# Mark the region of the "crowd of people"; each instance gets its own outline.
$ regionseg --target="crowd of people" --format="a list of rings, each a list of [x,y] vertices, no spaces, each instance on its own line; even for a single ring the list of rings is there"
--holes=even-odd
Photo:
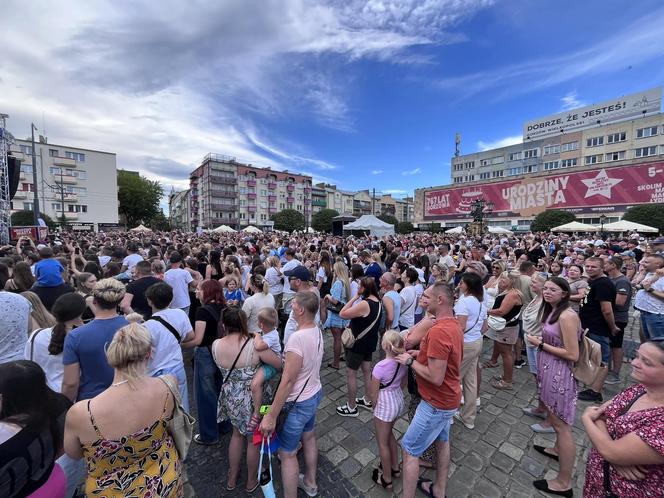
[[[603,238],[547,234],[464,236],[429,233],[381,237],[338,237],[322,234],[98,233],[62,233],[38,244],[25,237],[0,249],[0,495],[9,497],[136,496],[180,497],[190,492],[185,462],[186,444],[215,445],[230,431],[224,489],[229,492],[240,486],[251,493],[259,487],[259,440],[277,435],[283,495],[318,495],[316,414],[324,395],[320,372],[345,369],[347,398],[335,409],[338,417],[357,417],[362,409],[372,412],[380,463],[372,472],[373,482],[389,491],[402,478],[402,496],[445,497],[450,464],[450,427],[455,421],[471,432],[482,404],[481,378],[497,372],[488,382],[494,390],[514,391],[514,369],[527,367],[536,380],[536,405],[521,407],[533,420],[533,432],[556,434],[553,447],[534,446],[534,450],[560,463],[555,479],[534,481],[532,486],[551,495],[572,496],[576,447],[572,431],[578,399],[592,403],[580,417],[591,444],[583,496],[659,497],[664,486],[664,236],[647,241],[637,235]],[[640,316],[640,345],[632,362],[630,387],[604,402],[603,385],[621,383],[623,337],[632,307]],[[186,442],[172,421],[195,407],[197,432]],[[584,386],[578,369],[593,345],[602,355]],[[395,436],[394,423],[406,413],[410,425],[399,442]],[[193,366],[190,394],[184,359],[191,357]],[[435,468],[434,481],[422,478],[422,468]],[[482,362],[483,346],[489,344],[492,353]],[[296,454],[302,451],[305,465],[301,470]]]

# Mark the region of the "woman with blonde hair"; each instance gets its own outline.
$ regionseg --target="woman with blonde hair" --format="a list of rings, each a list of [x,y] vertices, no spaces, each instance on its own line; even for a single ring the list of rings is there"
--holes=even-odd
[[[50,328],[56,325],[56,321],[52,314],[48,311],[38,296],[34,293],[30,291],[25,291],[20,294],[29,301],[31,305],[31,310],[29,322],[29,333],[37,329]]]
[[[273,295],[269,293],[269,285],[265,278],[259,274],[254,274],[249,278],[248,283],[249,287],[253,294],[243,302],[242,309],[247,316],[247,322],[249,333],[255,333],[260,331],[258,323],[258,314],[261,309],[266,308],[275,308],[275,300]]]
[[[490,310],[492,308],[496,297],[498,294],[498,282],[500,275],[507,270],[507,264],[503,261],[494,261],[491,265],[491,275],[488,281],[484,284],[484,288],[487,294],[488,299],[487,304]]]
[[[350,298],[351,293],[350,286],[350,281],[347,266],[342,262],[336,262],[333,267],[334,280],[329,294],[325,295],[323,299],[324,306],[335,308],[340,310]],[[330,328],[333,338],[333,359],[327,366],[338,371],[342,348],[341,337],[343,330],[348,324],[348,320],[344,320],[339,316],[339,312],[328,309],[327,319],[323,328]]]
[[[67,454],[74,459],[85,458],[88,471],[85,487],[86,496],[101,495],[108,497],[143,496],[149,495],[172,498],[181,497],[183,493],[182,463],[166,426],[176,404],[172,392],[178,392],[175,377],[168,375],[158,378],[148,377],[147,372],[152,346],[150,333],[143,325],[133,323],[118,329],[106,352],[107,361],[114,370],[113,384],[92,399],[80,401],[71,408],[66,418],[64,447]]]
[[[494,368],[498,366],[497,361],[499,355],[503,360],[503,376],[491,379],[491,385],[495,388],[501,390],[512,390],[513,362],[513,355],[512,350],[518,336],[518,322],[523,302],[523,296],[518,289],[520,272],[516,271],[502,272],[498,282],[499,293],[495,300],[493,307],[488,311],[489,319],[489,328],[486,336],[494,341],[494,351],[490,360],[483,364],[483,368]]]

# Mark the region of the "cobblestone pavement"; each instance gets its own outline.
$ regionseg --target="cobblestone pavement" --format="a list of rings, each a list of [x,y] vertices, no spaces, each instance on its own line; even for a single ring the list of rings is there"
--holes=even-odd
[[[536,404],[536,384],[526,367],[514,370],[514,391],[497,391],[489,385],[490,370],[484,375],[481,387],[481,408],[472,431],[457,423],[453,426],[451,434],[451,465],[447,496],[451,498],[475,497],[479,498],[504,497],[514,498],[544,496],[532,487],[532,480],[554,477],[559,464],[534,451],[533,444],[552,446],[555,438],[552,434],[535,434],[529,427],[538,420],[523,414],[522,407]],[[335,412],[336,406],[344,403],[346,392],[345,372],[323,367],[321,374],[325,395],[319,409],[316,426],[319,449],[318,484],[320,497],[378,497],[401,496],[401,479],[394,479],[394,491],[388,493],[371,481],[372,470],[379,462],[371,412],[362,409],[357,418],[339,417]],[[225,483],[228,464],[227,451],[229,436],[225,435],[218,446],[204,447],[193,444],[187,463],[189,476],[199,497],[250,496],[243,491],[247,475],[241,475],[235,492],[226,491]],[[577,458],[574,473],[575,496],[581,497],[589,444],[579,418],[588,403],[579,402],[573,432],[577,446]],[[631,316],[625,335],[625,357],[630,359],[638,342],[638,317]],[[628,384],[629,366],[624,364],[621,374],[622,383],[604,388],[605,399],[618,393]],[[394,425],[398,440],[408,428],[407,419],[403,417]],[[277,496],[281,496],[278,459],[274,458],[273,467]],[[323,365],[327,365],[331,351],[331,337],[327,334]],[[484,357],[490,356],[490,341],[485,340]],[[433,479],[433,471],[427,470],[425,476]],[[359,393],[364,393],[360,379]],[[258,489],[253,496],[261,496]]]

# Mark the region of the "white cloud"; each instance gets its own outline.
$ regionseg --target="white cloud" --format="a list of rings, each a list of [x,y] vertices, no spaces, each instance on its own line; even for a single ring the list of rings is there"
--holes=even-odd
[[[404,176],[412,176],[421,173],[421,167],[420,169],[419,167],[412,170],[407,171],[403,171],[402,174]]]
[[[588,105],[588,102],[579,99],[576,90],[569,92],[561,98],[561,102],[562,106],[560,110],[565,111],[581,107]]]
[[[383,189],[380,191],[384,194],[390,194],[396,197],[402,197],[407,195],[411,192],[406,190],[400,189]]]
[[[383,170],[379,169],[374,169],[376,170],[372,170],[371,173],[373,175],[378,175],[383,173]]]
[[[522,135],[514,135],[501,138],[490,142],[480,141],[477,142],[477,146],[480,151],[490,150],[520,143],[523,141]]]

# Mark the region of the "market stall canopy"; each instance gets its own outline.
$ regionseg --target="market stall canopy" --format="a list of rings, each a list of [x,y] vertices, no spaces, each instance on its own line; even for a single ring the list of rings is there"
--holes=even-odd
[[[512,234],[513,232],[509,230],[502,227],[496,226],[489,226],[488,229],[489,233],[496,234]]]
[[[625,220],[621,220],[613,223],[605,224],[603,227],[604,231],[613,232],[625,232],[634,231],[641,232],[658,233],[659,230],[657,228],[633,222]]]
[[[372,215],[363,215],[354,222],[347,224],[343,227],[344,231],[366,231],[372,236],[394,235],[394,225],[384,222]]]
[[[140,225],[134,228],[130,229],[131,232],[151,232],[152,230],[146,227],[142,224],[140,224]]]
[[[237,232],[234,229],[226,225],[222,225],[212,230],[212,232],[219,233],[224,233]]]
[[[464,233],[464,231],[463,227],[459,226],[458,226],[456,227],[455,227],[445,231],[445,234],[460,234]]]
[[[550,230],[553,232],[595,232],[599,231],[599,228],[595,226],[574,221],[566,224],[555,227]]]
[[[243,229],[244,232],[251,233],[262,233],[262,231],[258,228],[254,226],[251,225]]]

